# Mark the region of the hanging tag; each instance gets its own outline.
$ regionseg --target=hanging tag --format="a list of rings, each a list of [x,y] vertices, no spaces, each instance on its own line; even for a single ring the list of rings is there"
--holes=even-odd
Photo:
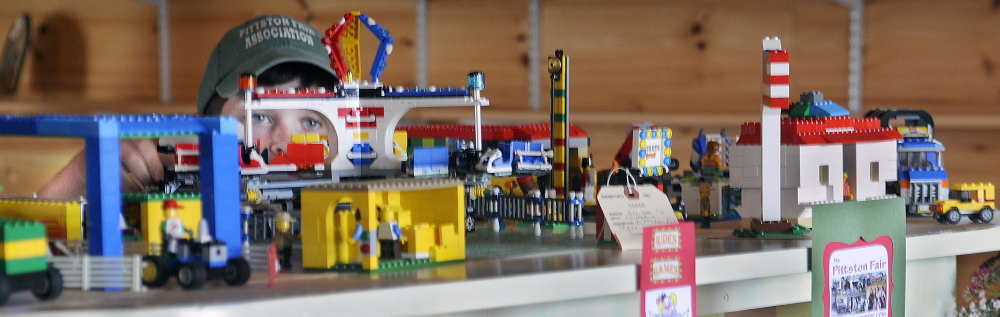
[[[673,211],[668,198],[661,190],[652,185],[637,185],[629,173],[627,185],[606,185],[600,189],[597,200],[604,217],[604,221],[608,226],[616,240],[623,250],[642,250],[642,242],[643,228],[650,226],[677,223],[676,215]]]

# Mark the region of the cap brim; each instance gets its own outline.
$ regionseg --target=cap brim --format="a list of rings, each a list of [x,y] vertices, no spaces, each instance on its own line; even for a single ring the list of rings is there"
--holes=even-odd
[[[227,98],[236,94],[239,90],[238,83],[238,79],[239,75],[247,73],[257,76],[266,70],[278,64],[289,62],[300,62],[314,65],[328,72],[332,75],[336,76],[330,67],[330,60],[325,57],[319,57],[313,54],[307,53],[297,49],[275,48],[258,54],[244,62],[232,72],[223,76],[223,80],[216,88],[216,93],[223,98]]]

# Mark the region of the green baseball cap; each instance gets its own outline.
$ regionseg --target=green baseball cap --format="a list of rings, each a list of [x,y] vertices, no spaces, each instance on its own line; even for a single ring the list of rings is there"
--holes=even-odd
[[[199,89],[197,106],[199,113],[205,113],[208,103],[216,92],[220,97],[229,98],[238,92],[238,76],[244,73],[259,75],[272,66],[287,62],[301,62],[315,65],[335,76],[334,72],[330,67],[330,61],[326,45],[322,42],[323,34],[308,24],[290,17],[274,15],[267,15],[254,18],[230,30],[223,36],[210,55]]]

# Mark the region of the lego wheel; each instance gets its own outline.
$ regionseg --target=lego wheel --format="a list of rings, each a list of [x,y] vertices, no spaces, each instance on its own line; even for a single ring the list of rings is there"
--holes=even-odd
[[[931,216],[941,224],[947,224],[947,220],[942,214],[936,213]]]
[[[199,262],[188,262],[180,265],[177,272],[177,280],[183,289],[188,290],[192,290],[200,288],[207,280],[208,274],[206,266]]]
[[[51,300],[59,297],[63,289],[63,280],[62,275],[58,269],[50,266],[45,273],[43,284],[39,287],[32,290],[33,295],[37,298],[44,301],[47,300]]]
[[[237,286],[244,285],[249,280],[251,273],[251,269],[247,260],[243,258],[233,258],[228,261],[225,267],[223,279],[229,286]]]
[[[990,223],[993,219],[994,215],[994,211],[990,208],[988,207],[984,207],[980,212],[978,216],[979,220],[984,223]]]
[[[4,305],[7,301],[11,292],[11,283],[10,279],[6,276],[0,273],[0,306]]]
[[[144,256],[142,259],[142,270],[141,275],[143,284],[148,287],[154,288],[161,287],[166,284],[166,283],[169,278],[169,264],[167,260],[160,256],[154,256]]]
[[[945,220],[946,219],[947,223],[954,224],[958,224],[961,219],[961,215],[957,209],[954,208],[950,210],[944,215]]]

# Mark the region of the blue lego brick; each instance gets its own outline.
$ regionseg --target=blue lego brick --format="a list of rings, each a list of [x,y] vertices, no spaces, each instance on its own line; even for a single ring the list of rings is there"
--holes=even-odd
[[[348,159],[356,166],[365,166],[370,165],[374,162],[375,158],[375,153],[373,149],[370,144],[366,143],[358,143],[353,145],[348,154]]]
[[[37,121],[34,117],[14,116],[4,116],[0,118],[0,134],[9,135],[37,135]]]
[[[100,137],[84,137],[85,145],[87,186],[87,218],[86,227],[88,235],[89,254],[95,256],[119,257],[123,255],[122,238],[119,226],[121,209],[121,165],[119,139],[115,136],[104,136]],[[115,124],[101,124],[111,126]]]
[[[936,181],[947,180],[947,174],[945,170],[941,168],[919,168],[915,169],[904,169],[900,170],[899,180],[903,181]]]
[[[925,138],[905,138],[902,142],[898,142],[897,146],[900,151],[911,152],[926,151],[931,152],[944,150],[944,146],[939,142]]]
[[[436,176],[448,174],[449,160],[450,153],[446,146],[438,146],[436,147],[421,147],[412,149],[413,153],[412,157],[414,176]]]
[[[86,116],[46,115],[37,118],[37,133],[41,135],[85,137],[109,137],[148,138],[169,135],[191,135],[201,133],[209,133],[213,130],[205,126],[199,116],[179,115],[149,114],[151,115],[108,115]]]
[[[815,103],[811,105],[810,114],[814,116],[828,116],[832,117],[839,116],[846,116],[850,115],[850,112],[839,105],[831,101],[827,100],[823,100]]]
[[[238,141],[235,133],[199,134],[200,166],[199,170],[201,195],[203,199],[203,217],[207,222],[215,239],[223,241],[229,251],[229,258],[242,257],[240,218],[241,216],[239,199],[241,186],[238,160],[234,159],[235,151],[238,147]],[[233,131],[228,128],[230,118],[216,118],[212,124],[227,131]]]
[[[469,96],[472,94],[467,90],[448,87],[433,91],[422,89],[409,89],[400,91],[385,92],[385,97],[430,97],[453,96]]]

